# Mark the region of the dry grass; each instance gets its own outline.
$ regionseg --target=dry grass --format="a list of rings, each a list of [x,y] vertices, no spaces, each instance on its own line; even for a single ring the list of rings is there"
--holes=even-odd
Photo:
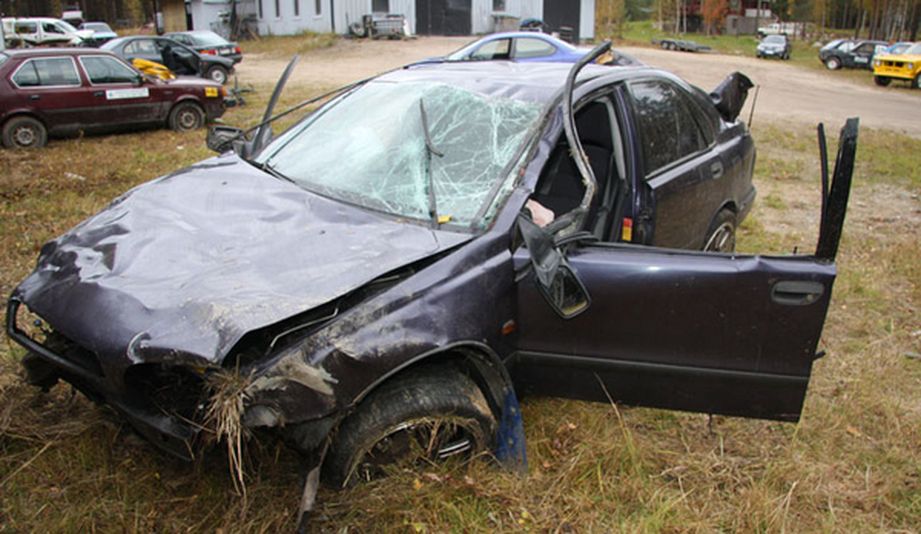
[[[523,478],[483,461],[406,472],[344,492],[321,490],[315,530],[518,531],[599,531],[918,532],[921,524],[921,361],[916,356],[921,350],[921,250],[918,237],[921,220],[921,167],[907,155],[920,153],[917,140],[882,132],[863,131],[852,203],[839,261],[840,273],[821,345],[829,354],[817,362],[802,421],[798,425],[620,407],[561,400],[527,399],[523,404],[531,472]],[[191,466],[163,457],[133,435],[118,417],[60,385],[45,394],[23,384],[16,373],[21,350],[0,339],[0,531],[286,531],[293,525],[302,482],[297,457],[269,436],[256,435],[240,461],[247,473],[247,499],[237,496],[227,469],[228,453],[220,447]],[[0,290],[5,296],[31,268],[41,244],[102,207],[112,197],[138,183],[206,156],[200,134],[184,135],[156,131],[137,134],[58,141],[41,153],[0,152]],[[739,248],[776,251],[805,250],[815,241],[817,169],[812,131],[788,131],[764,124],[756,133],[759,145],[758,202],[740,237]],[[229,113],[231,124],[254,119],[259,111],[257,105]]]

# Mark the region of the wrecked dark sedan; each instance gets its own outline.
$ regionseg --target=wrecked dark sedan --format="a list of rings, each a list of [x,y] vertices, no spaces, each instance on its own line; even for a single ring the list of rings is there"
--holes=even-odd
[[[709,99],[671,75],[650,69],[585,66],[604,46],[576,65],[440,64],[403,69],[351,86],[270,142],[264,125],[234,150],[135,188],[71,231],[43,246],[36,269],[18,286],[9,302],[7,330],[28,352],[23,361],[33,384],[48,387],[60,378],[119,411],[152,443],[175,456],[191,458],[206,433],[239,440],[241,429],[274,428],[306,457],[303,508],[309,510],[321,473],[335,486],[375,476],[385,465],[421,454],[435,460],[490,449],[500,461],[523,467],[525,460],[518,394],[544,395],[791,421],[799,418],[835,276],[834,258],[843,221],[857,132],[854,123],[845,130],[834,182],[824,196],[820,242],[814,255],[782,257],[665,248],[661,245],[703,247],[704,230],[692,241],[656,217],[642,212],[666,205],[655,182],[690,173],[696,181],[725,182],[734,165],[749,166],[750,151],[718,148],[730,138],[745,148],[751,141],[736,118],[747,85],[736,76]],[[653,164],[642,144],[644,123],[636,94],[656,84],[690,106],[687,119],[702,129],[692,142],[682,130],[661,133]],[[672,215],[699,229],[721,220],[722,206],[697,206],[690,197]],[[536,204],[553,212],[552,220],[533,221]],[[747,199],[747,187],[725,198]]]

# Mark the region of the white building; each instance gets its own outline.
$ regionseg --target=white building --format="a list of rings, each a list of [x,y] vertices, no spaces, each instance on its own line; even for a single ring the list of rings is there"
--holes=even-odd
[[[567,25],[582,40],[593,38],[595,0],[236,0],[237,14],[241,17],[252,16],[261,35],[288,35],[308,31],[347,34],[349,24],[361,21],[363,15],[401,14],[406,18],[413,33],[424,35],[470,35],[490,33],[501,29],[505,25],[527,18],[541,19],[554,30]],[[169,32],[187,29],[210,29],[218,31],[225,27],[232,0],[186,0],[185,7],[187,28],[168,28]]]

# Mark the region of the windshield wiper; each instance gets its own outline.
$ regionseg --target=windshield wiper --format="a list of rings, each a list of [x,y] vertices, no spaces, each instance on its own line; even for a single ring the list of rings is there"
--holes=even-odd
[[[285,175],[278,171],[267,162],[259,163],[256,164],[259,169],[277,178],[291,183],[296,184],[295,180]]]
[[[445,155],[436,149],[432,141],[429,129],[427,114],[425,109],[423,100],[420,98],[419,105],[426,150],[426,172],[428,195],[428,208],[433,228],[438,228],[439,224],[439,219],[437,213],[437,208],[434,179],[431,167],[432,159],[432,155],[436,155],[440,158]]]

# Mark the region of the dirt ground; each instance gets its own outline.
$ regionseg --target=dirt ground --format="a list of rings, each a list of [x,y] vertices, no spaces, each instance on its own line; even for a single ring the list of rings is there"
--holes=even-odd
[[[894,130],[921,138],[921,115],[918,111],[921,92],[893,86],[885,88],[861,85],[842,78],[839,73],[806,70],[783,62],[717,54],[697,54],[665,51],[652,48],[618,48],[651,65],[671,71],[706,90],[713,88],[728,73],[736,70],[744,72],[760,87],[753,124],[756,128],[760,119],[774,122],[787,120],[812,124],[822,121],[835,131],[848,117],[859,116],[864,127]],[[343,85],[423,58],[443,55],[459,48],[469,41],[468,37],[424,37],[406,41],[391,41],[343,40],[331,48],[311,51],[304,54],[292,78],[293,85]],[[241,83],[263,84],[277,79],[288,60],[261,54],[250,54],[237,68]],[[749,114],[750,97],[743,116]]]

